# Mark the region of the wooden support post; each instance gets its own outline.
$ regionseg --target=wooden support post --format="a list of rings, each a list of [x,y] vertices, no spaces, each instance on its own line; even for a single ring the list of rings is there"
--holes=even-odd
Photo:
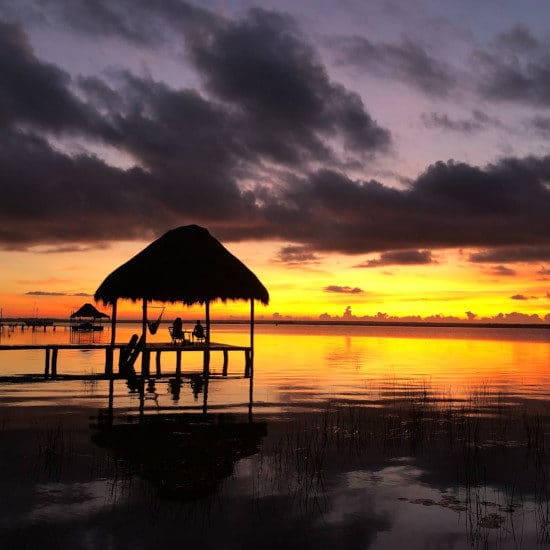
[[[248,366],[249,374],[253,368],[254,352],[254,331],[255,327],[254,325],[255,321],[254,316],[254,300],[252,297],[250,304],[250,352],[248,358],[249,365]]]
[[[203,354],[203,414],[206,415],[207,411],[208,391],[209,381],[210,353],[211,336],[210,315],[210,304],[209,300],[205,300],[205,319],[206,327],[205,348]]]
[[[115,300],[112,305],[111,320],[111,333],[110,348],[106,349],[105,376],[112,376],[113,370],[114,351],[116,339],[116,326],[117,304],[117,300]]]
[[[208,349],[203,350],[203,373],[204,377],[209,375],[210,357],[210,353]]]
[[[209,378],[209,374],[205,374],[203,382],[204,382],[203,387],[203,413],[206,417],[207,412],[208,394]]]
[[[156,353],[156,374],[157,378],[160,378],[161,376],[161,350],[158,350]]]
[[[203,375],[208,377],[209,373],[210,357],[210,321],[209,300],[206,300],[205,305],[205,311],[206,333],[205,344],[206,344],[203,356]]]
[[[228,368],[228,351],[229,350],[225,349],[223,351],[223,367],[222,374],[223,376],[227,376]]]
[[[147,329],[147,298],[144,297],[142,304],[142,337],[143,341],[142,354],[142,370],[141,368],[142,375],[149,374],[149,368],[147,363],[148,359],[146,351]]]
[[[142,354],[143,354],[142,359],[142,376],[145,377],[149,377],[150,375],[150,354],[151,354],[150,350],[143,349]]]
[[[105,350],[105,376],[111,376],[113,372],[113,358],[114,350],[112,346],[110,347],[106,347]]]
[[[47,380],[49,378],[50,368],[50,348],[46,347],[45,350],[45,363],[44,376]]]
[[[108,408],[108,426],[111,427],[113,423],[113,416],[114,394],[114,380],[112,376],[110,376],[109,381],[109,385]]]
[[[248,414],[248,418],[249,422],[253,422],[253,370],[249,379],[249,395]]]
[[[57,366],[58,348],[54,348],[52,349],[51,370],[51,377],[54,378],[57,376]]]
[[[143,376],[140,376],[138,380],[139,394],[139,416],[140,424],[143,420],[144,414],[144,405],[145,399],[144,395],[145,391],[144,384],[144,380]]]
[[[245,361],[245,365],[244,376],[249,378],[251,370],[251,366],[250,349],[245,349],[244,351]]]
[[[254,374],[254,363],[253,350],[251,350],[249,354],[249,358],[248,375],[251,377],[249,378],[253,378]]]
[[[178,349],[176,352],[176,375],[178,378],[181,377],[181,354],[182,354],[181,350]]]

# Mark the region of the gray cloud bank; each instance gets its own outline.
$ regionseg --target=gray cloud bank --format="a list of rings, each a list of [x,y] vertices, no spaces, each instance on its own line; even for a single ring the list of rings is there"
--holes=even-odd
[[[379,251],[475,246],[484,248],[550,246],[550,157],[505,158],[484,168],[453,161],[433,163],[404,189],[396,189],[374,180],[366,181],[348,178],[344,168],[384,154],[393,146],[390,131],[372,118],[359,95],[331,79],[317,52],[289,16],[257,9],[235,20],[179,2],[153,4],[139,2],[100,3],[86,16],[87,2],[23,3],[27,8],[79,31],[119,37],[140,44],[162,44],[166,39],[163,29],[182,34],[185,56],[200,79],[201,88],[176,87],[120,69],[109,74],[77,78],[38,58],[21,26],[16,22],[17,8],[3,10],[14,22],[0,23],[0,212],[0,247],[19,250],[35,244],[94,243],[122,239],[152,238],[170,227],[192,222],[207,225],[220,239],[280,239],[299,248],[282,251],[281,260],[313,260],[317,251],[333,251],[356,254]],[[431,93],[445,94],[454,80],[422,50],[405,40],[398,49],[368,43],[373,61],[391,68],[392,74],[418,75],[418,86]],[[135,160],[135,167],[125,170],[91,154],[73,155],[53,142],[68,143],[75,138],[117,150]],[[142,33],[145,14],[151,17],[151,33]],[[424,250],[420,263],[430,263],[430,251]],[[518,48],[523,44],[519,35],[514,38]]]
[[[405,38],[398,43],[376,43],[362,36],[340,38],[336,42],[341,50],[340,61],[347,64],[356,66],[378,76],[394,79],[407,83],[429,95],[438,96],[446,96],[455,84],[455,78],[451,70],[447,65],[430,54],[420,45],[411,39]]]

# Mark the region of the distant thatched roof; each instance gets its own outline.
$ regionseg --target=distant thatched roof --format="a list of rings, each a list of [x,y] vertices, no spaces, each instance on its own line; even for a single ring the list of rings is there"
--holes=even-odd
[[[70,316],[71,319],[78,318],[91,318],[95,319],[104,318],[109,318],[109,315],[103,313],[98,310],[90,303],[86,303]]]
[[[96,301],[101,300],[104,304],[113,303],[119,298],[126,298],[135,301],[143,299],[165,302],[182,302],[188,305],[219,299],[224,300],[246,300],[254,298],[266,304],[270,301],[268,291],[253,273],[204,228],[196,225],[189,225],[170,230],[109,275],[98,288],[94,297]]]

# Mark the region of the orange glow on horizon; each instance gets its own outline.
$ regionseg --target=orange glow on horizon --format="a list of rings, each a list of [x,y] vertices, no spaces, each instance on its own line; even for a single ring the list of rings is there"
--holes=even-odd
[[[478,318],[516,312],[526,315],[538,314],[541,319],[550,312],[550,283],[540,276],[545,266],[534,264],[517,264],[508,268],[468,262],[469,251],[441,250],[434,253],[436,262],[428,265],[391,265],[372,268],[359,268],[354,266],[379,255],[346,256],[341,254],[319,254],[316,262],[288,265],[277,260],[279,249],[289,243],[249,241],[225,244],[227,248],[253,270],[270,292],[270,305],[256,305],[256,317],[260,319],[291,318],[317,319],[323,315],[341,319],[347,308],[353,318],[373,317],[380,313],[398,317],[419,316],[423,318],[436,315],[457,317],[466,320],[466,312],[473,312]],[[107,275],[143,248],[147,242],[117,242],[106,248],[90,249],[83,252],[45,252],[39,249],[22,252],[0,252],[2,288],[0,294],[0,305],[4,317],[43,317],[66,318],[85,302],[93,302],[93,293]],[[217,302],[212,305],[211,314],[213,319],[249,318],[248,302]],[[176,303],[165,305],[164,320],[178,315],[185,319],[204,318],[204,308],[198,305],[191,308]],[[118,318],[123,319],[138,319],[141,315],[141,304],[123,300],[118,304]],[[156,318],[160,312],[160,304],[151,304],[149,318]],[[98,309],[110,314],[110,308],[96,303]]]

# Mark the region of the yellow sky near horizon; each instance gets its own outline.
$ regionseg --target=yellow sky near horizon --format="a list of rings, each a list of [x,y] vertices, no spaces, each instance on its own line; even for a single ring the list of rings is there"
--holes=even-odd
[[[341,316],[349,305],[354,316],[374,316],[381,312],[398,317],[418,315],[422,317],[437,315],[465,318],[467,311],[486,317],[515,312],[543,317],[550,312],[550,281],[543,275],[547,266],[536,264],[510,264],[506,267],[489,264],[475,264],[468,261],[470,250],[442,250],[432,252],[436,263],[424,265],[391,265],[372,268],[357,268],[357,264],[380,256],[376,254],[352,256],[337,254],[318,254],[315,261],[289,265],[277,260],[279,248],[289,243],[250,241],[237,243],[224,243],[227,248],[253,270],[270,292],[270,306],[257,305],[256,317],[272,319],[274,314],[296,318],[317,318],[321,315]],[[39,248],[26,252],[0,251],[0,306],[4,317],[34,316],[64,318],[85,302],[93,302],[93,293],[106,276],[148,244],[143,242],[118,242],[105,249],[91,249],[69,252],[54,252]],[[250,306],[242,302],[212,305],[212,318],[247,317]],[[178,304],[166,304],[165,319],[178,314],[184,318],[203,317],[203,308],[188,308]],[[137,318],[141,315],[140,305],[127,301],[120,301],[119,318]],[[152,307],[150,317],[155,318],[161,310]]]

